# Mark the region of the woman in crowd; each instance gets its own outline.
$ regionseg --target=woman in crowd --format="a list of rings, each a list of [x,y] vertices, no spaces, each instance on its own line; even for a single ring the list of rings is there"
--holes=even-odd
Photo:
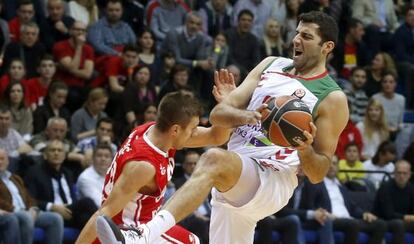
[[[10,107],[12,115],[12,124],[13,128],[17,130],[25,139],[29,140],[32,134],[33,130],[33,120],[32,113],[31,109],[26,106],[24,98],[25,96],[25,90],[22,84],[19,82],[12,81],[7,87],[5,93],[5,101],[6,105]]]
[[[11,83],[15,82],[20,83],[24,83],[25,76],[26,74],[26,70],[23,61],[20,59],[13,59],[10,63],[9,68],[8,66],[7,74],[3,75],[0,79],[0,98],[3,97],[6,87]]]
[[[229,48],[227,44],[226,36],[221,32],[220,32],[214,37],[213,44],[211,47],[209,57],[212,58],[215,64],[215,69],[220,69],[225,68],[226,64],[227,64],[229,52]]]
[[[94,136],[96,133],[95,129],[97,121],[102,118],[107,117],[107,115],[104,111],[106,107],[108,100],[108,95],[105,89],[101,88],[93,88],[90,92],[86,101],[83,107],[79,109],[72,115],[71,120],[71,136],[74,141],[78,141],[87,137]]]
[[[383,141],[388,140],[389,136],[389,131],[385,117],[384,108],[378,100],[372,99],[368,103],[365,115],[364,120],[360,122],[356,125],[360,132],[362,136],[363,142],[363,148],[362,152],[361,159],[368,160],[372,158],[375,154],[379,146]]]
[[[188,87],[189,75],[189,70],[186,66],[179,64],[177,64],[172,68],[168,82],[163,85],[158,96],[158,102],[168,93],[177,91],[183,89],[187,89]]]
[[[272,56],[282,56],[286,57],[287,53],[286,46],[282,38],[281,33],[281,27],[278,22],[274,19],[268,19],[268,20],[265,25],[263,39],[261,40],[260,47],[261,58],[264,59],[265,57]]]
[[[144,28],[138,35],[139,60],[139,64],[148,66],[151,74],[150,81],[151,84],[158,85],[160,84],[159,77],[159,69],[161,61],[156,48],[155,38],[153,32],[148,28]]]
[[[364,89],[368,97],[370,97],[376,93],[380,92],[381,88],[381,81],[383,77],[386,72],[390,72],[396,75],[397,71],[395,67],[395,63],[390,55],[384,52],[379,52],[381,53],[376,54],[371,64],[367,69],[367,81]]]
[[[380,144],[373,158],[364,162],[364,170],[373,171],[383,171],[391,175],[394,171],[394,164],[393,162],[396,158],[396,149],[394,144],[390,141],[385,141]],[[374,186],[378,189],[380,185],[383,180],[387,175],[383,173],[366,173],[366,178],[376,185]]]

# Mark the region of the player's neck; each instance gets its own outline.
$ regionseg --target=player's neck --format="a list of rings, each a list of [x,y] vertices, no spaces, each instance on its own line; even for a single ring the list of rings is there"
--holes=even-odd
[[[168,152],[172,147],[172,143],[170,139],[167,137],[169,137],[168,134],[162,132],[155,126],[153,126],[153,127],[149,129],[147,134],[148,138],[152,143],[154,145],[158,148],[164,152]]]
[[[323,65],[317,65],[317,66],[310,68],[306,68],[302,70],[298,70],[295,68],[292,69],[293,74],[304,78],[311,78],[320,75],[326,71],[326,67]]]

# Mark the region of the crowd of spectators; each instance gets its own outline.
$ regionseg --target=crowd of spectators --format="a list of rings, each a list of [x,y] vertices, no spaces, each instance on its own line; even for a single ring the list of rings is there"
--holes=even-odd
[[[298,189],[285,210],[258,223],[258,243],[270,243],[274,229],[282,233],[283,243],[304,243],[303,229],[318,230],[320,243],[333,243],[333,229],[346,232],[346,243],[354,243],[359,231],[367,232],[375,243],[382,239],[385,232],[393,232],[397,244],[405,230],[414,232],[414,186],[409,181],[414,163],[414,127],[404,123],[404,113],[414,108],[414,1],[404,0],[138,0],[0,0],[0,238],[6,243],[32,243],[34,227],[44,229],[46,243],[62,243],[64,227],[81,228],[99,205],[105,173],[118,147],[133,127],[156,119],[158,101],[167,93],[177,91],[191,93],[203,102],[206,112],[200,120],[201,125],[208,125],[209,110],[217,103],[212,95],[214,70],[226,68],[233,74],[237,86],[260,60],[268,56],[289,57],[292,52],[292,40],[296,33],[297,18],[302,13],[315,10],[327,13],[337,21],[341,31],[338,43],[327,64],[328,71],[343,89],[349,100],[350,119],[338,142],[337,155],[330,172],[323,183],[313,186],[301,175]],[[179,188],[191,174],[203,150],[177,153],[177,169],[167,195]],[[182,224],[199,235],[203,242],[208,242],[208,224],[211,207],[207,198],[203,205]],[[374,191],[371,206],[359,206],[352,201],[353,192]],[[396,195],[385,202],[386,194]],[[365,170],[379,171],[371,174]]]

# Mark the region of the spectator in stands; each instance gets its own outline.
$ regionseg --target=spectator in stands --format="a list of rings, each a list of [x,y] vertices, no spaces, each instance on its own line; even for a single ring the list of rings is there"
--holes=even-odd
[[[254,16],[250,10],[244,9],[238,15],[238,25],[235,27],[227,31],[226,34],[227,42],[230,49],[229,54],[229,63],[238,65],[237,66],[241,69],[243,76],[257,64],[260,58],[260,51],[258,39],[250,32],[252,27]]]
[[[173,92],[184,89],[188,87],[189,73],[189,69],[185,66],[180,64],[176,64],[172,69],[170,73],[169,80],[162,86],[160,91],[158,95],[158,102],[168,93]]]
[[[59,67],[56,78],[64,82],[69,86],[68,103],[68,107],[72,112],[79,108],[83,102],[86,95],[86,83],[92,76],[94,68],[94,50],[90,45],[86,43],[86,25],[76,20],[70,29],[70,39],[56,43],[53,48],[53,54],[59,65]]]
[[[210,57],[213,61],[214,65],[214,69],[216,70],[225,68],[227,64],[229,53],[229,46],[228,48],[226,37],[224,33],[220,32],[214,37],[213,44],[212,44],[210,49],[209,50],[208,57]]]
[[[395,10],[393,0],[383,0],[377,3],[372,0],[360,0],[358,1],[353,1],[352,4],[353,14],[352,12],[353,17],[361,20],[366,28],[367,33],[366,38],[367,43],[374,53],[381,51],[387,51],[390,49],[392,34],[398,27],[399,25]]]
[[[232,10],[231,6],[228,2],[228,0],[208,0],[201,8],[199,11],[202,21],[202,31],[212,37],[216,36],[217,34],[226,30],[231,27],[231,22]]]
[[[374,99],[370,99],[368,103],[365,115],[364,120],[360,122],[356,125],[362,136],[364,146],[362,151],[361,160],[367,160],[372,158],[377,150],[380,144],[384,141],[389,139],[389,131],[385,116],[384,108],[382,104],[378,101]]]
[[[113,129],[114,125],[114,121],[108,117],[103,118],[99,119],[96,125],[96,136],[90,136],[92,137],[85,138],[79,141],[76,147],[84,154],[87,162],[92,162],[93,151],[98,145],[103,144],[111,147],[113,155],[117,150],[117,146],[113,142],[114,133]]]
[[[296,34],[296,29],[298,22],[297,22],[299,15],[300,0],[286,0],[285,9],[286,10],[281,10],[286,12],[286,16],[283,19],[279,20],[284,29],[282,29],[283,37],[285,43],[290,43],[293,39]]]
[[[358,145],[354,142],[351,142],[346,145],[345,150],[345,159],[341,159],[339,162],[338,166],[340,171],[345,170],[349,171],[356,170],[364,170],[364,168],[363,164],[360,160]],[[365,177],[365,173],[355,172],[339,172],[337,176],[340,182],[343,183],[357,179],[361,179]]]
[[[53,82],[50,86],[48,90],[46,99],[44,104],[40,106],[34,111],[33,116],[34,119],[33,124],[34,129],[32,133],[39,133],[43,131],[46,127],[49,119],[53,117],[60,117],[65,119],[68,125],[70,123],[70,119],[71,115],[67,108],[63,106],[65,105],[68,92],[68,88],[66,84],[61,82]]]
[[[75,183],[73,175],[64,167],[62,165],[65,159],[65,155],[64,144],[59,140],[53,140],[48,142],[44,151],[43,155],[45,162],[37,165],[32,168],[30,172],[25,178],[29,191],[38,203],[41,210],[55,212],[61,215],[64,220],[65,226],[75,227],[81,229],[91,216],[97,209],[93,201],[89,198],[76,198],[74,190]]]
[[[62,118],[58,117],[51,117],[47,122],[47,126],[44,131],[33,136],[30,142],[30,144],[34,149],[40,153],[44,151],[48,141],[55,140],[60,140],[64,145],[64,149],[67,156],[68,161],[72,162],[76,162],[76,163],[84,168],[88,165],[83,154],[79,153],[79,149],[75,147],[74,143],[66,138],[68,130],[68,126],[66,121]],[[76,168],[75,166],[71,168]]]
[[[405,97],[395,92],[397,84],[396,77],[393,73],[386,73],[383,77],[381,83],[381,88],[382,86],[381,92],[374,95],[373,98],[379,101],[383,105],[387,123],[388,123],[388,128],[390,132],[390,137],[393,141],[395,138],[397,133],[402,129],[403,125],[403,119],[405,108]]]
[[[203,85],[211,81],[207,81],[207,79],[212,78],[212,70],[214,67],[213,59],[207,57],[207,51],[208,41],[205,35],[200,32],[201,24],[201,17],[197,14],[192,12],[187,14],[185,25],[179,28],[173,29],[168,33],[162,45],[163,51],[171,51],[175,54],[176,63],[184,65],[191,69],[193,69],[191,73],[192,78],[190,86],[194,87],[195,91],[200,92],[204,87]],[[208,90],[212,88],[209,86]]]
[[[372,159],[365,161],[363,165],[365,170],[378,171],[383,171],[391,175],[394,171],[394,161],[396,158],[396,150],[395,146],[391,141],[385,141],[380,144],[377,151]],[[371,181],[375,185],[377,189],[379,188],[384,179],[388,179],[388,175],[381,173],[366,173],[366,178]]]
[[[121,20],[123,9],[121,0],[108,0],[106,7],[106,15],[100,19],[93,25],[90,28],[88,32],[88,40],[95,50],[98,55],[110,55],[121,56],[124,46],[128,44],[132,44],[136,43],[136,37],[130,26],[125,22]]]
[[[287,47],[284,42],[282,36],[281,31],[281,27],[277,21],[273,19],[268,19],[265,25],[264,32],[263,36],[261,36],[260,47],[261,59],[263,59],[268,56],[278,56],[287,57]]]
[[[333,222],[328,211],[326,210],[329,206],[329,197],[324,190],[321,184],[311,184],[309,180],[305,176],[302,171],[298,171],[298,187],[296,188],[292,197],[284,208],[275,214],[277,217],[282,216],[297,215],[300,219],[302,224],[302,228],[308,230],[313,230],[317,231],[317,243],[322,244],[334,244]],[[262,242],[263,243],[270,243],[270,241]]]
[[[411,5],[411,7],[407,7],[404,13],[405,22],[396,30],[393,38],[394,40],[394,54],[398,64],[402,80],[404,81],[405,95],[407,99],[407,104],[410,108],[414,108],[414,98],[413,94],[414,86],[414,37],[412,33],[414,30],[414,5]]]
[[[175,0],[154,0],[150,1],[146,7],[145,14],[145,19],[146,23],[154,33],[158,41],[162,42],[165,38],[168,32],[178,27],[183,25],[187,14],[190,10],[186,4],[181,1]]]
[[[71,136],[74,141],[78,141],[87,137],[94,136],[96,133],[95,129],[97,121],[102,118],[108,116],[104,111],[106,107],[108,100],[108,95],[105,89],[101,88],[95,88],[90,91],[87,99],[83,107],[78,109],[71,117]]]
[[[327,209],[330,214],[333,221],[334,230],[338,230],[345,233],[345,244],[358,243],[358,232],[361,231],[366,232],[370,237],[369,243],[375,244],[377,243],[381,243],[385,235],[386,229],[386,223],[371,212],[365,211],[352,200],[349,193],[345,187],[343,187],[336,177],[338,174],[338,166],[334,160],[322,184],[324,190],[329,197],[329,205]]]
[[[125,113],[127,123],[130,124],[136,122],[137,118],[136,114],[139,112],[140,108],[143,104],[150,103],[155,103],[157,99],[157,95],[154,87],[149,83],[151,74],[148,66],[139,66],[134,69],[132,82],[129,83],[122,96],[123,106]]]
[[[21,243],[32,243],[33,241],[34,228],[39,227],[45,230],[45,243],[52,244],[61,243],[63,240],[63,220],[59,214],[41,211],[40,212],[35,202],[29,194],[22,179],[19,175],[14,174],[7,170],[9,163],[7,152],[3,149],[0,148],[0,196],[2,200],[0,203],[0,209],[10,212],[11,215],[15,215],[19,222],[20,236]]]
[[[33,78],[25,81],[26,94],[24,95],[28,96],[28,103],[33,111],[39,106],[44,105],[44,100],[47,94],[48,89],[53,79],[56,72],[56,65],[54,61],[53,56],[49,55],[44,55],[41,59],[38,67],[38,71],[40,75],[39,77]]]
[[[72,17],[65,15],[64,11],[65,5],[64,0],[47,0],[47,8],[48,16],[43,23],[40,24],[40,28],[41,32],[40,35],[41,42],[45,45],[49,52],[52,51],[53,45],[57,42],[65,40],[69,38],[69,28],[73,25],[74,21]]]
[[[206,198],[203,203],[198,209],[194,211],[192,215],[183,220],[181,223],[184,227],[197,235],[201,239],[203,243],[208,243],[208,231],[210,219],[211,211],[211,206],[208,198]],[[185,153],[184,160],[182,166],[184,173],[182,177],[177,178],[173,180],[174,185],[177,190],[188,180],[194,171],[198,161],[199,161],[200,155],[197,151],[190,150]]]
[[[345,149],[348,144],[352,142],[353,142],[357,145],[358,149],[359,155],[361,155],[363,147],[363,142],[362,137],[360,132],[354,123],[349,119],[347,124],[346,126],[340,135],[339,139],[338,140],[338,144],[336,149],[335,154],[339,159],[345,159]],[[353,109],[349,109],[350,113]],[[348,106],[350,106],[350,104],[348,101]]]
[[[358,66],[363,67],[369,63],[370,57],[369,50],[366,46],[362,39],[365,34],[363,24],[360,20],[356,19],[351,19],[345,36],[344,41],[340,40],[334,50],[333,54],[334,56],[331,63],[341,77],[348,79],[350,75],[352,69]]]
[[[0,209],[0,240],[4,243],[14,243],[16,244],[21,243],[20,229],[17,217],[9,212],[2,209]]]
[[[134,0],[124,0],[122,1],[124,12],[123,10],[123,14],[122,19],[131,27],[135,34],[136,35],[137,35],[142,32],[142,31],[145,27],[144,22],[144,5],[142,1]]]
[[[348,104],[351,109],[350,118],[354,124],[363,121],[364,116],[369,99],[365,92],[364,87],[367,81],[366,72],[362,67],[357,66],[351,70],[350,79],[351,85],[349,88],[345,88],[344,91],[346,95],[348,100]]]
[[[251,29],[251,33],[255,35],[257,38],[261,38],[264,33],[264,27],[266,23],[271,16],[272,9],[270,3],[266,1],[252,0],[238,0],[234,6],[233,11],[233,20],[232,22],[233,26],[237,26],[239,21],[239,15],[243,10],[248,9],[254,16]]]
[[[15,42],[19,42],[20,40],[21,28],[22,25],[27,24],[34,20],[35,12],[34,5],[32,1],[30,0],[20,0],[22,1],[18,1],[17,8],[17,16],[12,19],[8,22],[11,41]]]
[[[385,73],[391,73],[397,76],[397,70],[396,70],[394,62],[392,58],[389,54],[384,52],[379,52],[381,53],[376,54],[373,59],[370,66],[367,69],[367,82],[364,88],[368,97],[369,97],[381,91],[381,81],[383,78]]]
[[[73,0],[68,2],[68,12],[71,17],[77,21],[83,22],[86,26],[90,26],[94,24],[94,23],[98,21],[99,15],[98,8],[95,0]]]
[[[10,41],[10,36],[8,24],[4,19],[0,18],[0,60],[1,60],[0,64],[2,64],[3,60],[3,56],[5,49],[7,45]],[[0,1],[0,12],[2,12],[3,8],[3,1]]]
[[[153,103],[149,103],[144,106],[143,107],[142,111],[143,111],[142,115],[142,119],[138,121],[139,124],[143,124],[149,122],[155,121],[156,120],[157,112],[157,108],[155,104]]]
[[[163,85],[167,82],[168,82],[171,72],[176,63],[175,57],[173,52],[169,51],[165,51],[161,53],[162,68],[160,72],[159,79],[160,82],[157,84],[155,84],[157,88],[158,91],[159,89],[159,87]]]
[[[23,84],[16,82],[12,82],[7,86],[5,93],[5,104],[9,107],[12,114],[12,126],[19,134],[23,136],[23,138],[29,139],[31,137],[33,130],[33,123],[32,110],[26,106],[25,100],[25,96],[26,92]]]
[[[0,79],[0,98],[3,98],[5,94],[5,91],[7,87],[10,83],[20,83],[24,84],[25,83],[24,79],[26,74],[26,72],[24,64],[22,60],[16,58],[11,61],[9,66],[8,69],[7,74],[3,75]]]
[[[138,37],[139,60],[139,64],[148,66],[150,70],[151,75],[150,79],[150,83],[154,85],[156,84],[160,84],[159,77],[160,66],[161,64],[160,56],[158,55],[157,48],[155,41],[155,37],[152,31],[147,28],[143,28],[138,34],[137,39]]]
[[[10,108],[4,105],[0,104],[0,148],[4,149],[10,157],[17,158],[21,155],[29,154],[33,150],[31,146],[26,143],[21,135],[16,130],[12,128],[12,114]],[[11,165],[12,169],[18,168],[18,165]]]
[[[26,71],[26,77],[31,78],[37,76],[37,67],[41,57],[45,54],[46,50],[43,44],[38,42],[39,36],[39,28],[36,23],[32,22],[27,22],[29,23],[22,24],[20,30],[21,35],[18,42],[11,42],[6,48],[4,55],[4,64],[6,68],[14,58],[21,58],[25,65]]]
[[[112,161],[114,153],[111,147],[107,144],[99,144],[94,148],[93,155],[93,160],[92,165],[83,171],[79,177],[76,184],[81,198],[87,197],[93,200],[97,208],[101,205],[102,190],[104,185],[105,177],[107,171]]]
[[[398,160],[395,164],[394,178],[383,184],[379,189],[377,193],[374,205],[374,209],[378,216],[386,220],[389,231],[393,232],[393,243],[404,243],[404,231],[414,232],[414,185],[409,182],[411,175],[411,166],[406,160]]]

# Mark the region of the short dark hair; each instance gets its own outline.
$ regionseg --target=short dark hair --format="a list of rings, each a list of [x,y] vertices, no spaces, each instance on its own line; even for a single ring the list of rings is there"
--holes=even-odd
[[[93,153],[93,157],[95,157],[97,151],[100,150],[106,150],[110,151],[112,156],[114,155],[114,153],[111,146],[108,144],[105,143],[101,143],[99,144],[94,148]]]
[[[113,125],[114,125],[114,123],[113,119],[112,119],[109,117],[105,117],[101,118],[97,121],[96,126],[97,129],[99,127],[101,123],[109,123]]]
[[[352,142],[347,143],[345,147],[345,152],[348,148],[353,147],[354,147],[354,146],[358,148],[359,150],[359,148],[355,141],[350,141]]]
[[[385,77],[389,75],[393,77],[396,82],[397,82],[398,77],[396,73],[392,72],[393,71],[386,70],[383,74],[381,80],[381,82],[383,82]]]
[[[317,25],[318,25],[318,33],[321,38],[321,43],[328,42],[326,41],[331,41],[337,44],[338,38],[338,32],[339,32],[337,23],[334,18],[320,11],[309,11],[311,12],[304,13],[299,16],[299,22],[308,23],[313,23]]]
[[[3,103],[0,103],[0,113],[2,113],[2,114],[7,112],[11,112],[11,111],[10,107]]]
[[[350,75],[352,76],[354,73],[360,70],[364,71],[366,73],[368,72],[365,70],[366,69],[360,66],[357,66],[353,68],[352,67]]]
[[[51,94],[55,93],[58,90],[64,90],[68,91],[69,88],[68,87],[64,82],[59,81],[55,81],[51,83],[48,89],[47,95],[47,99],[50,99]]]
[[[360,20],[356,18],[351,18],[348,23],[347,29],[348,33],[350,29],[354,29],[355,28],[359,25],[363,25],[363,22]]]
[[[237,16],[237,20],[241,20],[239,19],[244,15],[248,15],[252,18],[254,19],[254,16],[253,12],[248,9],[244,9],[242,10],[241,10]]]
[[[24,5],[34,5],[34,3],[30,0],[20,0],[19,2],[18,0],[17,7],[18,8],[19,8]]]
[[[121,4],[122,8],[123,7],[122,0],[107,0],[107,2],[105,6],[107,7],[110,3],[113,4],[117,3]]]
[[[129,52],[127,51],[136,52],[137,54],[139,53],[139,49],[137,45],[133,44],[129,44],[125,45],[123,49],[123,53]]]
[[[160,131],[165,132],[174,125],[177,124],[184,128],[186,128],[193,117],[197,116],[198,117],[202,115],[202,105],[195,97],[178,91],[178,92],[169,93],[162,98],[160,103],[158,107],[158,113],[156,121],[156,126]]]
[[[177,73],[185,71],[186,72],[189,74],[190,74],[190,71],[187,66],[185,66],[181,64],[175,64],[172,68],[170,73],[169,76],[169,81],[172,82],[174,81],[174,77]]]

